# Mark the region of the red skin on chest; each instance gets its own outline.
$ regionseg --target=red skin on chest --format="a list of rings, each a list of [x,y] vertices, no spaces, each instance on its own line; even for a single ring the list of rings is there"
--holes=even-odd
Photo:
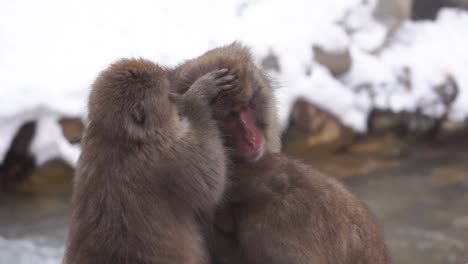
[[[215,218],[215,225],[218,229],[220,231],[225,234],[233,234],[235,231],[235,225],[236,227],[233,211],[233,209],[231,205],[224,205],[224,206],[216,211]]]

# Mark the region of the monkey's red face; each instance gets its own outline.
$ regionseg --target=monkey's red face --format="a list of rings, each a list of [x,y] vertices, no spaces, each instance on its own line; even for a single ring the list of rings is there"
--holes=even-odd
[[[256,108],[255,99],[252,99],[248,104],[238,104],[233,106],[229,114],[223,122],[222,130],[227,136],[227,145],[233,149],[235,153],[235,158],[247,162],[253,162],[262,156],[263,152],[264,139],[262,134],[262,130],[258,126],[256,118]]]

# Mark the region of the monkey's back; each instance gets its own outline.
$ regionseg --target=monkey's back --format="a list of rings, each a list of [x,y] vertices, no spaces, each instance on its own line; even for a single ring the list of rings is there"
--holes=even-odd
[[[388,263],[387,255],[382,235],[373,216],[365,204],[360,201],[342,184],[335,179],[324,175],[314,170],[310,167],[300,162],[281,154],[271,154],[266,156],[256,164],[252,164],[239,170],[239,177],[256,177],[248,181],[250,185],[255,186],[256,192],[244,197],[249,197],[237,212],[237,217],[239,228],[240,241],[245,243],[244,248],[251,263],[260,260],[272,263],[326,263],[373,264]],[[279,253],[271,253],[274,248],[281,249]],[[249,187],[243,185],[239,189]]]
[[[162,163],[170,159],[145,147],[130,153],[128,149],[119,150],[112,146],[104,146],[105,143],[88,142],[84,137],[82,153],[75,175],[72,202],[72,214],[65,263],[168,263],[208,263],[208,257],[202,243],[203,239],[194,218],[194,212],[181,200],[174,199],[173,195],[179,195],[184,191],[165,179],[179,176],[184,171],[173,168],[169,171],[169,164]],[[191,170],[188,165],[183,170]],[[147,156],[155,158],[148,161]]]

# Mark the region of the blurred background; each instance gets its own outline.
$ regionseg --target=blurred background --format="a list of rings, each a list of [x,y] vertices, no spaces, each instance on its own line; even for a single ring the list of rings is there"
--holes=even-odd
[[[73,170],[80,152],[79,140],[86,121],[86,102],[91,84],[98,73],[110,63],[121,57],[144,57],[172,67],[207,50],[237,40],[251,47],[257,63],[274,78],[285,151],[344,181],[375,213],[384,231],[393,263],[449,263],[464,264],[468,262],[468,51],[468,0],[282,0],[120,1],[56,1],[52,0],[34,1],[0,1],[0,263],[60,263],[66,237]]]

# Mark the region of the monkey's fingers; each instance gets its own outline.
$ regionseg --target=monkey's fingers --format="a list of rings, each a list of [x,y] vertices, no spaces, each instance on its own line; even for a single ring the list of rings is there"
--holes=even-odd
[[[229,69],[227,68],[221,68],[223,69],[216,70],[212,72],[213,74],[214,72],[215,78],[217,78],[217,79],[222,77],[226,75],[229,71]]]
[[[236,87],[235,86],[234,84],[224,84],[226,85],[222,85],[218,86],[218,87],[221,92],[230,90]]]
[[[213,96],[211,100],[210,99],[210,103],[212,103],[217,100],[221,97],[225,95],[224,94],[230,91],[235,89],[237,87],[233,84],[225,84],[223,85],[219,85],[215,87],[218,89],[214,89],[215,91]]]
[[[234,75],[227,75],[221,78],[218,78],[215,83],[217,84],[215,85],[223,85],[233,83],[233,81],[237,80],[238,77]]]

